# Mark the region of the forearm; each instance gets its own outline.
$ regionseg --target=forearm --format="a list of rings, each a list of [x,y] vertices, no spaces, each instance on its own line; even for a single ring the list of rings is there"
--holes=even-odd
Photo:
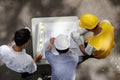
[[[49,50],[51,50],[54,43],[55,38],[51,38],[50,41],[50,42],[47,48]]]
[[[80,45],[79,48],[83,54],[83,55],[87,56],[88,55],[85,51],[85,49],[84,45]]]
[[[42,59],[42,55],[41,54],[39,55],[34,56],[33,61],[34,59],[35,64],[36,63]]]
[[[37,63],[37,59],[35,58],[33,59],[35,63]]]
[[[49,50],[51,50],[53,45],[50,43],[47,48]]]
[[[85,47],[82,45],[79,46],[79,47],[81,51],[85,56],[88,55],[92,55],[93,52],[97,50],[91,45],[89,44],[88,43],[86,47]]]

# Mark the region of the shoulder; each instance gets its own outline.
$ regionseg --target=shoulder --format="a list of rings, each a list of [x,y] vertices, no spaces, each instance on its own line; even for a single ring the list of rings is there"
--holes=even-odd
[[[2,61],[3,59],[3,63],[5,61],[6,62],[10,62],[10,60],[8,59],[12,58],[13,54],[11,54],[12,52],[10,48],[11,47],[7,45],[4,45],[0,46],[0,57]]]
[[[53,56],[54,55],[51,50],[46,50],[45,52],[45,56],[48,57],[49,56]]]
[[[102,20],[101,19],[100,24],[105,23],[112,25],[110,24],[112,23],[108,20]]]
[[[73,57],[78,57],[78,54],[74,52],[71,53]]]
[[[32,60],[33,60],[32,56],[28,54],[25,52],[25,54],[23,55],[25,55],[27,59]]]
[[[25,55],[24,53],[25,58],[26,58],[24,62],[25,63],[27,64],[25,65],[33,65],[34,64],[34,60],[33,60],[32,56],[26,53]]]
[[[79,58],[78,54],[73,52],[72,51],[73,60],[76,62],[78,62]]]
[[[102,27],[105,27],[105,29],[110,29],[114,30],[114,26],[112,24],[109,20],[102,20],[100,23],[101,28]]]
[[[1,47],[0,45],[0,48],[8,48],[10,46],[6,45],[2,45]]]
[[[11,47],[7,45],[4,45],[0,46],[0,52],[3,51],[8,51],[10,48]]]
[[[23,56],[26,58],[27,62],[28,60],[31,61],[33,60],[32,56],[25,52],[27,51],[24,49],[23,48],[22,55]]]

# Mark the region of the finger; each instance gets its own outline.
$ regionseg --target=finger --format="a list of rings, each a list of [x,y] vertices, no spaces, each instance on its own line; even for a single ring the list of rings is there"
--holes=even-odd
[[[39,55],[39,56],[41,59],[43,55]]]
[[[39,55],[41,57],[44,55]]]

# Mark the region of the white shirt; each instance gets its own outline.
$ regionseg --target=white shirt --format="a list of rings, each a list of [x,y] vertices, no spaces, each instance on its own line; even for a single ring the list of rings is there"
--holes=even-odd
[[[1,45],[3,46],[0,46],[0,60],[2,60],[6,65],[6,66],[14,71],[21,73],[28,72],[28,73],[32,73],[36,71],[37,69],[37,67],[33,60],[31,56],[26,53],[25,49],[24,49],[20,52],[15,52],[12,48],[12,46],[5,45]]]
[[[89,43],[85,49],[85,52],[89,55],[91,55],[93,51],[97,51],[96,50],[93,46],[92,47]]]

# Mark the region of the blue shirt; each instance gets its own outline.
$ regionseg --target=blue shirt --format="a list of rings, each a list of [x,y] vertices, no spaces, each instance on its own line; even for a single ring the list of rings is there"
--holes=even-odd
[[[50,80],[75,80],[76,71],[76,67],[78,62],[78,55],[75,53],[68,53],[70,54],[65,53],[57,55],[55,55],[50,51],[52,50],[46,50],[45,55],[47,60],[51,66],[52,68],[52,79]]]

